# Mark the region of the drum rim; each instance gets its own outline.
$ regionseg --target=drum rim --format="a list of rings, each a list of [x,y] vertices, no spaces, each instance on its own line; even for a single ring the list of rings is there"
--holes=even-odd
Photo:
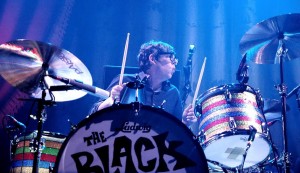
[[[70,138],[72,138],[77,132],[80,129],[88,122],[100,114],[105,114],[108,112],[115,111],[116,109],[120,110],[125,109],[129,107],[132,107],[134,103],[130,103],[132,104],[116,104],[110,107],[105,108],[87,116],[87,117],[78,123],[77,128],[69,133],[64,141],[61,146],[56,158],[57,158],[55,162],[53,172],[56,173],[58,172],[59,164],[62,157],[65,149],[69,142]],[[155,111],[157,113],[165,114],[172,121],[178,125],[177,128],[181,128],[184,129],[186,134],[190,136],[194,145],[195,146],[199,156],[203,155],[205,160],[205,165],[203,165],[208,171],[208,167],[205,154],[204,155],[204,151],[199,143],[195,138],[195,136],[190,129],[179,120],[176,117],[160,108],[152,107],[153,106],[144,105],[140,103],[140,108],[142,109]]]
[[[242,91],[237,89],[240,88],[245,87],[245,91],[249,92],[253,94],[257,94],[254,88],[253,88],[249,85],[245,84],[229,83],[231,84],[226,84],[218,86],[215,86],[209,89],[202,94],[197,98],[196,104],[198,105],[202,103],[205,100],[210,97],[215,93],[216,94],[226,89],[228,89],[230,91]]]

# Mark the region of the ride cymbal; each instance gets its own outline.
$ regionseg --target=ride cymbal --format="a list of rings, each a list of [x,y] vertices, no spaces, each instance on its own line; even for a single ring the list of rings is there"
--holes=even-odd
[[[46,100],[50,100],[52,95],[56,99],[53,101],[68,101],[77,99],[87,94],[85,91],[76,90],[54,91],[50,94],[49,89],[53,86],[64,86],[66,84],[47,76],[50,75],[55,75],[72,79],[80,80],[82,82],[86,84],[92,85],[92,78],[88,70],[80,60],[67,50],[61,49],[51,44],[42,42],[22,39],[11,41],[0,45],[0,75],[9,83],[13,86],[35,98],[41,98],[43,89],[46,89]]]
[[[249,30],[245,34],[242,38],[240,42],[240,50],[243,56],[247,53],[247,60],[253,61],[254,63],[261,64],[275,64],[279,63],[279,57],[277,56],[277,52],[281,46],[284,46],[285,50],[287,50],[286,54],[283,58],[283,62],[292,60],[300,57],[300,53],[299,49],[300,45],[300,14],[287,14],[270,18],[259,23],[254,26]]]

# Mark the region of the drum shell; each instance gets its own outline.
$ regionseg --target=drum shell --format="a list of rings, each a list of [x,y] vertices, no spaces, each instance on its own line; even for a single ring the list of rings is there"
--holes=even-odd
[[[199,97],[195,109],[195,114],[201,114],[199,121],[199,131],[203,137],[201,143],[202,144],[206,143],[216,135],[229,132],[233,132],[237,130],[248,131],[250,125],[256,129],[258,133],[265,133],[265,121],[260,106],[261,108],[260,96],[256,93],[254,89],[246,85],[236,84],[230,84],[212,88]],[[226,98],[228,93],[230,99]],[[234,125],[230,124],[233,123]]]
[[[12,173],[17,172],[15,173],[24,172],[32,172],[34,157],[35,152],[33,150],[33,145],[34,139],[37,135],[37,131],[26,133],[21,135],[15,139],[15,143],[13,147],[13,155],[11,164],[11,168],[10,172]],[[41,147],[43,148],[41,151],[40,159],[38,167],[38,171],[42,173],[47,173],[52,171],[49,170],[53,168],[56,161],[56,158],[63,142],[65,140],[66,136],[62,134],[54,132],[42,131],[41,142],[42,140]]]

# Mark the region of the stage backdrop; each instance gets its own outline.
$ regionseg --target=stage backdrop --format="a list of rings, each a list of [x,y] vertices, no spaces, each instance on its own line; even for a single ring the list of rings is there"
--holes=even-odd
[[[91,74],[94,86],[104,89],[107,78],[104,74],[106,65],[121,66],[127,33],[130,33],[130,38],[127,57],[126,66],[137,67],[136,55],[142,43],[151,40],[161,40],[169,43],[175,47],[179,61],[177,68],[180,72],[180,82],[176,85],[182,93],[185,77],[183,69],[187,62],[190,43],[196,46],[192,59],[191,81],[192,91],[186,102],[191,102],[198,79],[199,73],[205,57],[207,58],[206,64],[199,92],[199,96],[211,88],[227,84],[237,83],[236,73],[242,57],[239,47],[239,43],[244,34],[257,23],[269,18],[290,13],[300,13],[300,0],[266,0],[262,1],[244,0],[130,0],[90,0],[86,1],[76,0],[53,0],[49,1],[43,0],[2,0],[0,6],[0,43],[21,39],[35,40],[51,44],[71,52],[85,65]],[[71,124],[77,124],[87,116],[91,107],[99,99],[91,94],[72,101],[59,102],[54,106],[46,108],[47,118],[44,124],[44,130],[52,132],[61,133],[66,135],[70,132]],[[0,120],[7,115],[12,115],[27,126],[27,130],[31,131],[36,129],[37,122],[28,116],[36,113],[36,105],[29,101],[20,100],[20,98],[29,98],[28,95],[11,86],[7,81],[0,78]],[[249,66],[249,86],[259,90],[263,98],[280,100],[280,96],[275,86],[280,83],[279,64],[256,64],[252,62],[247,62]],[[300,155],[300,130],[299,125],[300,121],[299,110],[295,96],[290,96],[287,101],[290,109],[287,113],[287,127],[288,149],[292,154],[293,163]],[[284,76],[288,92],[300,84],[299,70],[300,58],[295,59],[284,63]],[[0,162],[1,170],[8,170],[9,160],[9,139],[1,123]],[[274,139],[278,148],[282,149],[282,139],[281,122],[276,122],[272,128]],[[193,133],[198,133],[196,128]]]

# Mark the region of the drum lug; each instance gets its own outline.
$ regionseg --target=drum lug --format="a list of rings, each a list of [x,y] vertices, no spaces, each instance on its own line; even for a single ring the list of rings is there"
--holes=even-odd
[[[227,88],[225,92],[224,95],[225,93],[225,98],[227,102],[230,102],[232,98],[232,96],[228,89]]]
[[[203,144],[205,142],[206,138],[206,137],[203,130],[201,130],[198,135],[198,137],[197,137],[200,144]]]
[[[37,142],[36,138],[34,138],[30,141],[29,146],[30,152],[36,152],[37,150]],[[39,151],[39,156],[41,155],[41,151],[45,148],[45,142],[46,142],[44,138],[41,138],[39,150],[40,152]]]
[[[262,122],[261,129],[262,127],[262,133],[267,135],[268,137],[268,128],[265,122]]]
[[[229,126],[232,132],[235,132],[237,127],[237,125],[233,117],[229,117]]]

